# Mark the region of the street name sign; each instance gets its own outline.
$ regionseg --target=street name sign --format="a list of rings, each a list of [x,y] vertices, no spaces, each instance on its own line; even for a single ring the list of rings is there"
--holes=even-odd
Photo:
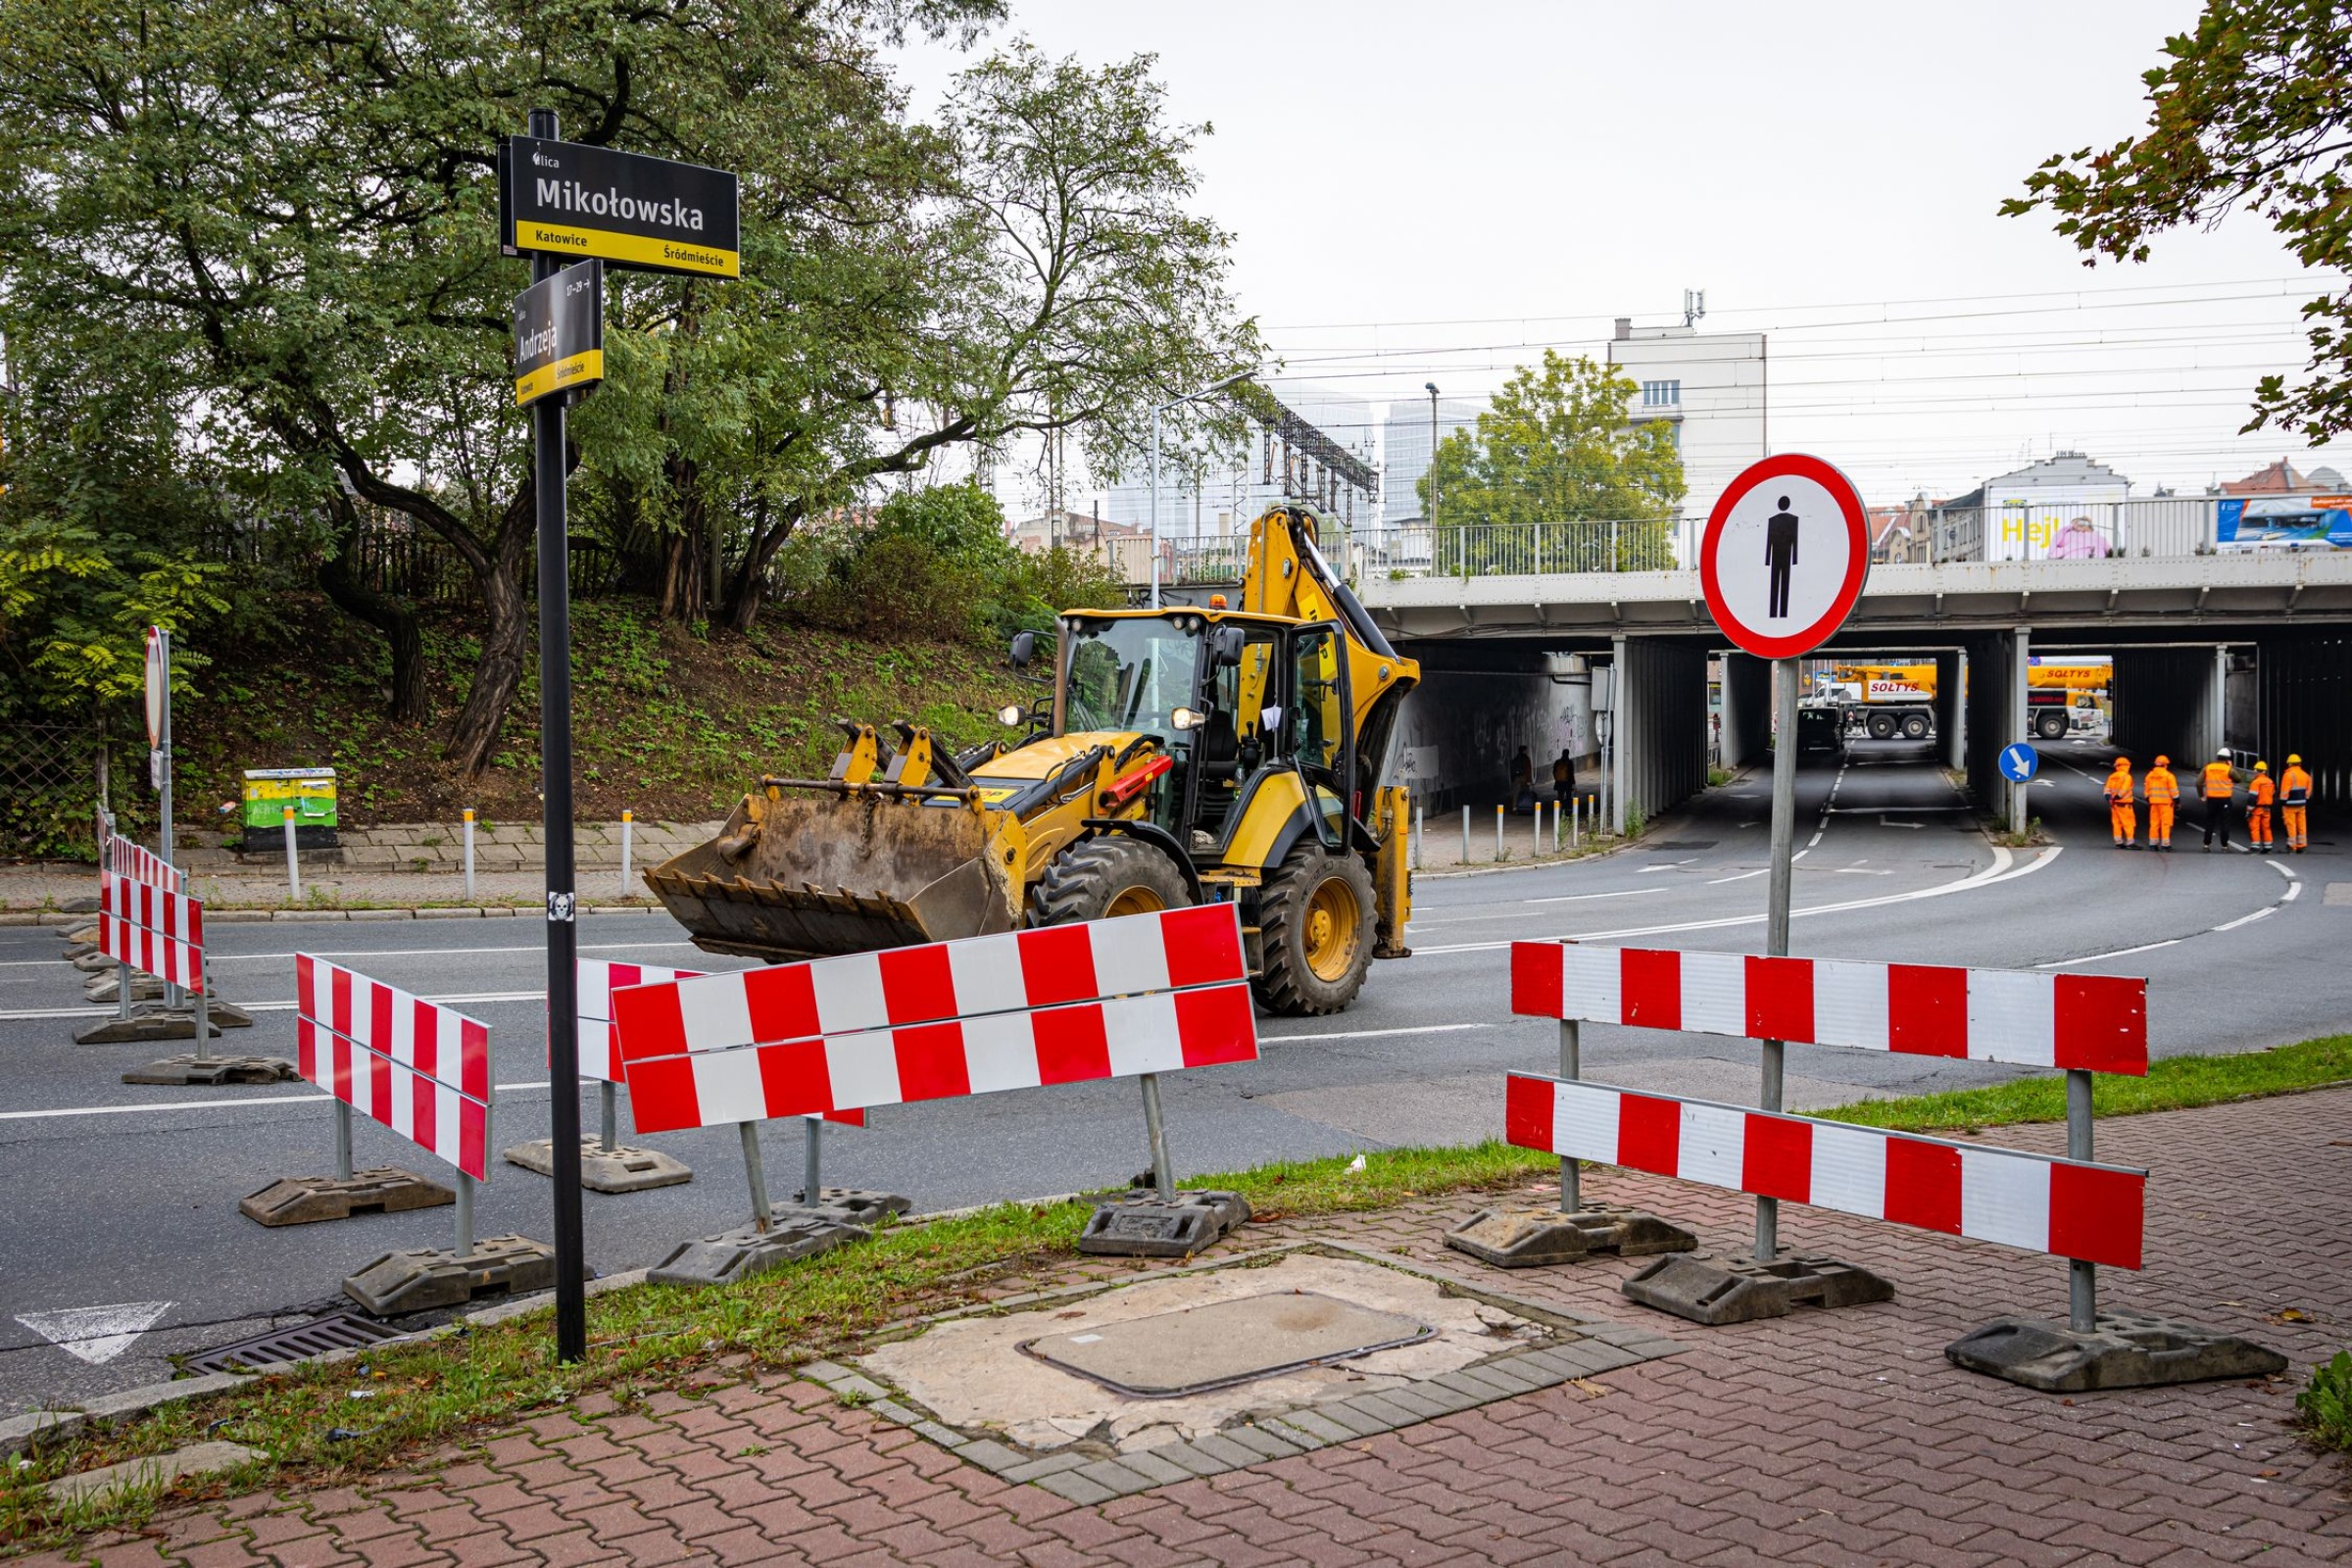
[[[528,287],[513,303],[513,323],[515,349],[514,383],[516,406],[526,407],[554,393],[576,389],[584,392],[604,377],[603,327],[603,262],[593,260],[565,268]]]
[[[1998,768],[2003,777],[2013,783],[2026,783],[2034,778],[2038,768],[2038,754],[2033,746],[2021,742],[2005,747],[1998,757]]]
[[[508,256],[535,252],[579,259],[597,258],[624,268],[728,278],[740,277],[739,178],[735,173],[689,164],[527,135],[505,138],[500,152],[500,220],[502,249]]]
[[[1707,604],[1719,628],[1743,651],[1760,658],[1782,661],[1810,653],[1838,630],[1857,602],[1869,564],[1869,538],[1863,504],[1852,483],[1829,463],[1806,455],[1788,454],[1763,459],[1742,471],[1724,492],[1710,514],[1699,551],[1700,577]]]

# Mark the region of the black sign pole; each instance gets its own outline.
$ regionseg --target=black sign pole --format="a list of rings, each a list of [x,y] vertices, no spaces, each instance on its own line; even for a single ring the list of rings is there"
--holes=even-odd
[[[547,992],[551,1101],[558,1359],[567,1364],[585,1359],[586,1348],[576,988],[576,910],[573,825],[565,450],[565,395],[544,395],[533,404],[548,974]],[[561,136],[557,114],[536,108],[529,113],[529,135],[553,140]],[[562,269],[562,259],[544,252],[532,253],[532,281],[541,282]]]

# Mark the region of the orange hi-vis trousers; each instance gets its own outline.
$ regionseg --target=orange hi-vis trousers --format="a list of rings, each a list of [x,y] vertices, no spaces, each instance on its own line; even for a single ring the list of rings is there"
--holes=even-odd
[[[2273,846],[2271,808],[2262,806],[2253,806],[2248,808],[2247,820],[2250,842],[2255,848],[2267,848]]]
[[[2150,844],[2170,844],[2176,808],[2172,801],[2152,801],[2148,803],[2149,814]]]
[[[2307,807],[2287,807],[2282,808],[2284,829],[2289,849],[2304,850],[2308,845],[2307,826]]]
[[[2137,817],[2135,808],[2130,803],[2111,802],[2111,825],[2115,843],[2122,845],[2135,842]]]

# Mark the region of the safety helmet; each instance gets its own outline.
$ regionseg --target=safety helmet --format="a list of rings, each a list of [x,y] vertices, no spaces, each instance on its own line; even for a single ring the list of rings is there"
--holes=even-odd
[[[2257,760],[2254,765],[2254,771],[2267,773],[2268,769],[2268,765],[2266,760]]]
[[[2289,754],[2286,760],[2289,765],[2299,765],[2302,760],[2299,754]]]
[[[2113,765],[2118,768],[2125,768],[2129,766],[2130,762],[2128,758],[2119,756],[2115,760]]]
[[[2169,756],[2159,755],[2154,760],[2154,765],[2158,767],[2164,767],[2169,766]]]
[[[2217,760],[2227,760],[2231,757],[2231,753],[2229,748],[2225,747],[2218,750],[2216,754]]]

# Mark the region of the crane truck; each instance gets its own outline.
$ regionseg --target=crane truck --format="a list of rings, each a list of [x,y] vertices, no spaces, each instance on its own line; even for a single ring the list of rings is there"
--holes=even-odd
[[[1836,664],[1816,678],[1816,703],[1838,711],[1841,733],[1861,732],[1873,739],[1926,740],[1936,733],[1936,664],[1924,662]],[[2064,738],[2072,726],[2071,709],[2083,694],[2104,694],[2112,677],[2112,664],[2103,659],[2046,662],[2036,659],[2029,665],[2027,698],[2030,734],[2044,741]]]

